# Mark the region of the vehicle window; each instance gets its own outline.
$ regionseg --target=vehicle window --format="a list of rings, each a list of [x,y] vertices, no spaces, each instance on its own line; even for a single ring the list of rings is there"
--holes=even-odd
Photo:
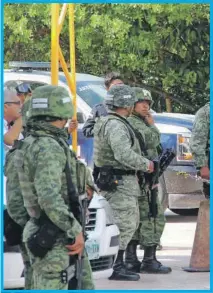
[[[99,81],[80,81],[82,82],[77,82],[77,93],[92,109],[95,104],[103,103],[104,99],[106,95],[106,90],[104,86],[103,82]]]
[[[35,81],[23,80],[12,80],[4,83],[5,87],[6,85],[7,87],[15,90],[16,87],[24,82],[28,83],[31,87],[32,91],[34,91],[37,87],[42,86],[47,84],[45,83]],[[78,107],[77,109],[77,119],[79,123],[84,123],[86,120],[86,118],[83,113]]]
[[[175,152],[176,150],[177,135],[175,134],[166,134],[162,133],[161,136],[161,143],[163,147],[163,149],[170,148],[174,149]]]
[[[23,83],[24,83],[24,82],[29,84],[33,92],[37,87],[42,86],[47,84],[45,83],[37,82],[33,81],[19,80],[11,80],[13,81],[8,81],[4,83],[5,86],[9,88],[14,89],[19,85]]]

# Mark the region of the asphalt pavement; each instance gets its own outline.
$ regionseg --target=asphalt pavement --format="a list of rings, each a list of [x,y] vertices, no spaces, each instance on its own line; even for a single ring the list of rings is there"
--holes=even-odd
[[[95,282],[97,290],[109,289],[122,290],[126,289],[127,290],[172,290],[172,289],[179,290],[210,290],[210,273],[192,273],[186,272],[181,268],[189,266],[195,231],[197,218],[196,216],[181,216],[173,213],[168,210],[166,212],[167,223],[162,236],[162,241],[163,249],[157,252],[157,259],[163,263],[162,264],[172,267],[172,272],[168,275],[140,274],[140,280],[136,282],[108,281],[109,273],[101,272],[101,274],[96,276]],[[140,260],[142,260],[143,254],[143,250],[138,250],[137,252]]]

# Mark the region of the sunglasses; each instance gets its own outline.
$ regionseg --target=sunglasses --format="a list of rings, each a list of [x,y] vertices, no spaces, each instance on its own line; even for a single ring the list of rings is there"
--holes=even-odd
[[[6,102],[3,104],[12,104],[21,105],[21,102],[19,101],[15,102]]]

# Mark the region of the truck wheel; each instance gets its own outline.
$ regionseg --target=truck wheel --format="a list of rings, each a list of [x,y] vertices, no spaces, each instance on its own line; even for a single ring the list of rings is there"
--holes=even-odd
[[[162,175],[159,180],[159,184],[158,193],[159,200],[160,202],[163,207],[164,211],[167,209],[168,205],[168,195],[166,190],[165,179],[164,181],[164,176]]]
[[[198,211],[199,209],[197,208],[193,208],[195,209],[170,209],[171,211],[179,215],[184,216],[196,216],[198,215]]]

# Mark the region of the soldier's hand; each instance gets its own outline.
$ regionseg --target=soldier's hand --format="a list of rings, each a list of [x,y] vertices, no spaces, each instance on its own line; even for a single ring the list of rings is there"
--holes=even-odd
[[[68,254],[71,255],[82,255],[84,248],[84,240],[82,232],[78,234],[75,239],[75,243],[72,245],[66,245],[66,249],[67,247],[69,251]]]
[[[68,129],[68,133],[71,134],[76,128],[77,130],[78,125],[78,121],[76,119],[72,119],[69,124]]]
[[[149,164],[149,169],[148,173],[150,173],[154,172],[154,164],[151,160]]]
[[[154,124],[154,120],[151,114],[149,113],[145,116],[145,120],[149,125],[153,125]]]
[[[209,180],[210,178],[210,171],[208,167],[206,165],[204,168],[203,166],[200,170],[200,174],[201,178]]]

